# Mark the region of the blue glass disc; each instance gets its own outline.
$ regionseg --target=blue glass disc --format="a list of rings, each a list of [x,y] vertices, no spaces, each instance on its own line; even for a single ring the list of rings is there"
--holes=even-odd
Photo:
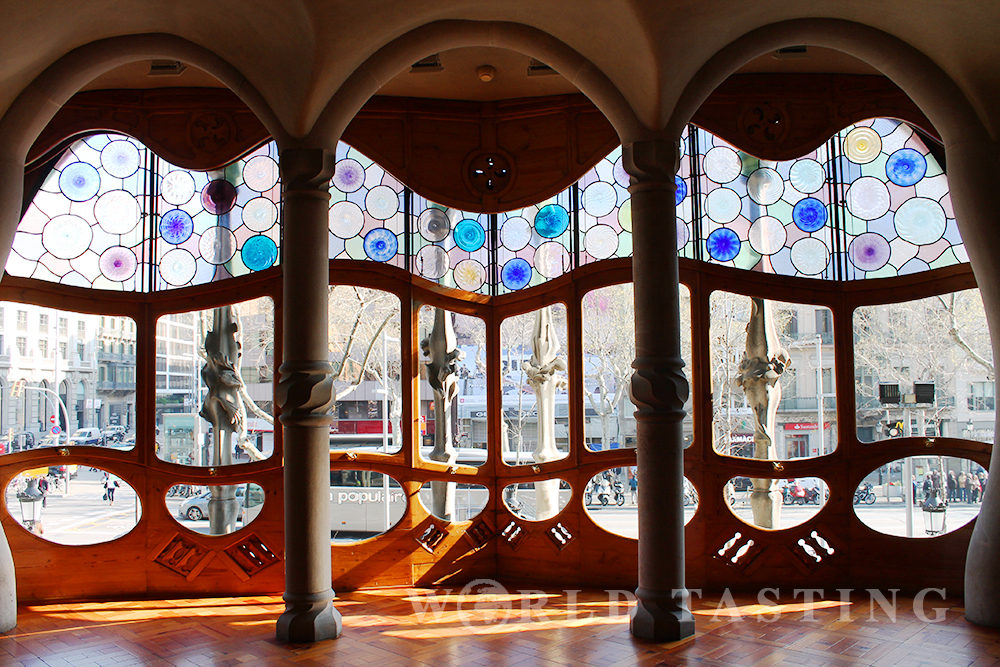
[[[241,251],[241,255],[244,265],[252,271],[259,271],[272,267],[277,259],[277,248],[275,243],[271,238],[261,235],[251,237],[245,243]]]
[[[793,220],[797,227],[803,231],[809,233],[817,231],[825,226],[828,217],[828,213],[824,205],[819,200],[809,197],[801,200],[793,207]]]
[[[525,259],[519,258],[514,258],[505,263],[501,271],[501,278],[505,287],[513,291],[519,290],[525,287],[530,281],[532,274],[532,269],[529,263]]]
[[[679,176],[675,176],[675,184],[676,188],[675,199],[675,205],[680,205],[687,195],[687,189],[686,182]]]
[[[164,214],[161,218],[159,226],[160,236],[169,243],[176,245],[182,243],[190,238],[193,232],[193,221],[190,215],[186,212],[180,209],[173,209]]]
[[[741,247],[741,243],[739,237],[733,230],[726,228],[720,228],[711,233],[707,240],[707,248],[711,257],[717,261],[724,262],[732,260],[739,254]]]
[[[895,184],[904,187],[911,186],[917,183],[925,176],[927,169],[926,158],[919,152],[910,148],[903,148],[892,153],[886,163],[886,175]]]
[[[383,262],[390,260],[397,254],[398,246],[398,240],[394,233],[387,229],[383,228],[376,228],[367,233],[363,242],[363,246],[368,257],[374,261]]]
[[[473,252],[480,249],[485,244],[485,231],[479,223],[470,219],[465,219],[458,223],[454,230],[454,237],[456,245],[461,249],[468,252]]]
[[[61,172],[59,178],[59,188],[67,198],[76,202],[81,202],[89,200],[97,194],[100,188],[100,175],[96,168],[88,163],[80,162],[68,164]]]
[[[543,207],[536,215],[534,224],[536,232],[541,236],[547,238],[556,238],[567,230],[569,223],[569,216],[567,211],[561,206],[554,204],[550,204]]]

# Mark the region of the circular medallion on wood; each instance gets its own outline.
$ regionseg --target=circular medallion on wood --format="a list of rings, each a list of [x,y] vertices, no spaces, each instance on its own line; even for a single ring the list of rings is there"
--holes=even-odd
[[[473,192],[480,196],[485,195],[495,197],[501,195],[512,185],[514,178],[513,159],[494,151],[486,151],[474,154],[466,159],[465,175],[467,184]]]
[[[782,110],[767,102],[762,102],[750,106],[744,110],[741,116],[740,126],[748,138],[757,144],[770,145],[782,141],[787,133],[790,125],[789,120]]]

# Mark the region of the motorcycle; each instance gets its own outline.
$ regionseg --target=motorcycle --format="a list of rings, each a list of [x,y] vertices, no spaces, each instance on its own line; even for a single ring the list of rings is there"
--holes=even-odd
[[[863,503],[869,505],[874,504],[876,500],[876,497],[873,491],[872,483],[864,482],[856,490],[854,496],[853,504],[856,505]]]

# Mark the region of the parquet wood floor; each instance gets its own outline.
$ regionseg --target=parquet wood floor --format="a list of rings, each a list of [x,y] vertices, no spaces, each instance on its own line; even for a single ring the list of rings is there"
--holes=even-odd
[[[610,601],[607,591],[562,592],[514,591],[510,594],[495,590],[473,595],[418,589],[388,589],[345,593],[335,603],[345,617],[342,637],[308,646],[281,645],[274,638],[274,621],[284,608],[278,597],[258,597],[60,604],[20,607],[18,628],[0,636],[0,665],[35,667],[97,667],[138,665],[160,667],[352,666],[505,667],[556,665],[672,667],[682,665],[788,667],[860,665],[885,667],[1000,666],[1000,632],[968,624],[959,601],[928,597],[925,611],[910,598],[898,598],[894,618],[862,591],[849,605],[836,599],[804,604],[802,596],[762,607],[754,597],[717,595],[694,600],[697,636],[678,643],[659,645],[633,638],[628,631],[630,603],[622,592]],[[938,623],[920,621],[921,610],[931,620],[940,612]]]

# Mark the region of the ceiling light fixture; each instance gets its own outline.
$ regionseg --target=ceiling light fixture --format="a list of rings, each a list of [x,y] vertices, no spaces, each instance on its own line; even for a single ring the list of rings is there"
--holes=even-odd
[[[481,81],[485,82],[489,82],[493,80],[496,75],[496,71],[494,67],[487,65],[482,65],[477,70],[477,74]]]

